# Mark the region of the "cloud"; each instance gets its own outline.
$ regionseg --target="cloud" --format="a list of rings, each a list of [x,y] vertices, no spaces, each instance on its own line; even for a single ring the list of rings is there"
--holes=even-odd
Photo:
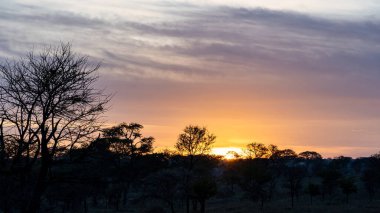
[[[257,134],[273,143],[281,138],[289,144],[299,145],[308,141],[314,146],[319,143],[325,145],[346,143],[353,147],[362,137],[364,146],[373,146],[380,136],[373,134],[365,136],[351,130],[356,129],[375,131],[380,122],[372,117],[379,117],[380,79],[380,21],[375,18],[333,18],[314,13],[304,13],[285,10],[245,7],[241,5],[230,7],[217,3],[204,6],[195,3],[180,1],[157,4],[145,4],[113,2],[106,6],[98,2],[91,5],[75,2],[40,5],[27,1],[20,3],[8,3],[0,6],[0,59],[23,56],[25,52],[44,44],[55,44],[60,41],[71,41],[75,50],[90,56],[93,60],[102,62],[101,75],[101,85],[117,92],[110,115],[115,120],[126,119],[125,112],[129,112],[128,119],[141,120],[152,126],[161,125],[171,126],[172,133],[181,124],[198,119],[222,129],[235,124],[234,130],[244,132],[243,136],[230,135],[238,140],[245,140],[251,134]],[[280,122],[279,126],[266,126],[253,122],[258,118],[266,122]],[[172,143],[176,137],[165,131],[165,138]],[[238,122],[253,126],[242,131]],[[307,124],[304,135],[296,132]],[[328,132],[331,140],[324,137],[324,132]],[[269,128],[274,129],[278,134],[271,133]],[[66,3],[72,7],[63,7]],[[229,136],[223,136],[226,142]]]

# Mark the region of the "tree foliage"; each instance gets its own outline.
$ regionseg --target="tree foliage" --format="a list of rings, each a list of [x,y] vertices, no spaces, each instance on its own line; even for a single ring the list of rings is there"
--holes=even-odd
[[[187,155],[191,155],[206,154],[210,152],[212,146],[215,142],[216,136],[212,134],[204,127],[189,125],[190,126],[186,126],[182,133],[179,135],[175,148],[180,152]]]
[[[108,128],[102,130],[103,134],[103,138],[108,140],[108,143],[110,143],[110,150],[123,155],[124,156],[132,156],[144,154],[151,152],[153,149],[154,138],[150,136],[151,137],[143,137],[141,130],[143,129],[143,125],[136,123],[121,123],[121,124]]]
[[[262,158],[267,156],[269,151],[267,147],[264,144],[255,142],[253,143],[251,143],[246,146],[246,154],[248,158]]]

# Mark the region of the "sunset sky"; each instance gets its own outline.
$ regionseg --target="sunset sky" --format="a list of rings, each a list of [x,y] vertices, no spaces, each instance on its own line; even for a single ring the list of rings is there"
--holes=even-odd
[[[242,147],[251,142],[272,143],[284,148],[292,148],[298,152],[308,150],[319,151],[325,158],[339,155],[366,156],[380,151],[380,2],[376,0],[236,0],[102,0],[86,1],[68,0],[62,1],[2,0],[0,4],[0,62],[6,59],[16,59],[32,49],[38,50],[45,45],[57,45],[60,41],[71,43],[74,51],[90,56],[92,61],[101,61],[99,87],[114,95],[105,119],[108,124],[123,122],[137,122],[145,125],[144,134],[154,136],[156,140],[155,147],[173,147],[182,128],[191,123],[205,126],[217,136],[216,147]]]

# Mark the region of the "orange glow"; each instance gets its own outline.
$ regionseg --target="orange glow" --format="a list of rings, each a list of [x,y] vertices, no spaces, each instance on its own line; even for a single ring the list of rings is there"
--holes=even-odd
[[[233,152],[241,156],[243,153],[241,148],[235,147],[215,147],[214,149],[213,147],[211,153],[215,155],[223,156],[223,158],[229,160],[237,158]]]

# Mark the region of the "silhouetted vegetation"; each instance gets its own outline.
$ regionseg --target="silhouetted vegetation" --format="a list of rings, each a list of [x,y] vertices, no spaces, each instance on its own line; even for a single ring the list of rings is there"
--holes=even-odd
[[[0,90],[0,212],[109,212],[116,211],[127,212],[248,212],[257,211],[280,212],[293,209],[298,212],[315,211],[339,212],[349,204],[353,211],[370,212],[380,211],[380,152],[369,157],[354,159],[342,156],[331,159],[323,159],[319,153],[312,151],[305,151],[298,154],[293,150],[255,142],[246,145],[245,156],[231,151],[235,158],[230,160],[209,153],[217,137],[210,133],[207,128],[194,125],[185,127],[172,151],[154,152],[154,138],[143,134],[144,126],[137,123],[123,123],[107,128],[101,128],[98,117],[104,112],[109,98],[101,91],[94,89],[93,85],[97,78],[95,72],[99,65],[92,66],[86,58],[72,53],[69,45],[62,45],[57,48],[49,48],[39,55],[31,53],[25,58],[15,62],[8,62],[0,66],[1,81]]]

